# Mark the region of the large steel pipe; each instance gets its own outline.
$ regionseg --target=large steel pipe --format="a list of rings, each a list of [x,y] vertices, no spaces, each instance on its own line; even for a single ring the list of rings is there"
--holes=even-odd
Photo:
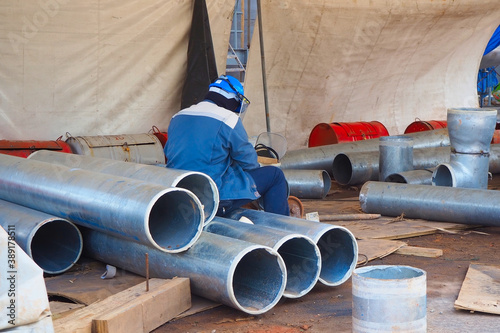
[[[78,260],[82,252],[83,244],[83,240],[80,231],[74,224],[67,220],[6,201],[0,199],[0,224],[6,231],[11,232],[14,237],[16,242],[26,253],[45,273],[52,274],[57,274],[65,272],[73,266]]]
[[[350,231],[343,227],[317,222],[313,222],[302,219],[275,214],[255,210],[239,209],[230,214],[230,218],[238,220],[243,216],[251,220],[254,224],[287,231],[304,235],[312,239],[317,245],[320,251],[322,260],[319,281],[328,286],[336,286],[341,284],[347,280],[352,274],[357,262],[358,252],[358,248],[356,240],[354,236]]]
[[[290,195],[306,199],[322,199],[326,197],[331,187],[331,176],[324,170],[303,170],[285,169],[283,171],[289,186]]]
[[[377,152],[379,149],[379,138],[347,143],[342,143],[289,151],[280,161],[282,169],[298,169],[325,170],[332,175],[332,166],[334,158],[339,154],[343,153],[362,152]],[[448,132],[446,128],[429,131],[412,133],[403,135],[413,139],[415,149],[423,148],[449,146]]]
[[[319,249],[316,245],[309,237],[295,233],[288,232],[263,226],[259,226],[219,217],[217,217],[205,227],[205,231],[262,245],[272,248],[280,254],[284,261],[287,273],[287,281],[283,296],[291,298],[297,298],[305,295],[312,289],[318,280],[321,268],[321,257]]]
[[[371,181],[364,184],[360,192],[359,198],[362,210],[367,213],[377,213],[388,216],[398,216],[402,214],[406,217],[448,222],[462,223],[466,224],[500,226],[500,191],[464,188],[456,188],[439,186],[417,185],[376,182]]]
[[[271,248],[219,235],[203,232],[198,241],[187,251],[175,254],[165,253],[144,245],[118,238],[86,228],[83,232],[84,238],[84,254],[99,260],[144,276],[146,271],[145,254],[148,252],[150,277],[169,278],[180,276],[190,278],[192,292],[198,295],[229,306],[250,314],[260,314],[269,310],[277,304],[283,294],[286,283],[286,269],[283,260],[279,254]]]
[[[133,179],[66,167],[34,160],[5,155],[0,155],[0,199],[12,202],[67,219],[77,224],[83,225],[149,245],[168,252],[177,252],[184,251],[196,241],[202,230],[204,217],[200,201],[192,192],[179,188],[169,188]]]
[[[380,142],[379,149],[379,180],[384,181],[391,173],[413,170],[413,141],[411,138],[400,135],[401,136],[393,136],[381,137],[379,141]]]
[[[73,168],[77,168],[119,176],[127,177],[153,183],[167,187],[178,187],[186,189],[194,193],[198,198],[203,206],[205,217],[205,222],[210,221],[215,215],[217,211],[219,202],[219,193],[216,184],[208,175],[198,172],[173,169],[168,169],[165,167],[148,165],[136,163],[82,155],[66,154],[62,154],[45,150],[41,150],[30,155],[29,159],[58,164]]]
[[[451,148],[450,162],[438,165],[433,174],[432,181],[432,185],[471,188],[478,188],[487,189],[488,179],[490,142],[494,132],[497,118],[497,111],[495,110],[468,108],[462,108],[458,109],[449,109],[447,113],[447,119]]]

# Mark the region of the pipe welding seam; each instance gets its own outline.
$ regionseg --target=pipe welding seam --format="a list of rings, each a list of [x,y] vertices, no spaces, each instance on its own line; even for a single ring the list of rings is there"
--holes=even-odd
[[[83,244],[83,240],[79,229],[70,221],[6,201],[0,199],[0,225],[7,230],[9,225],[15,226],[15,238],[16,242],[33,260],[45,273],[52,274],[59,274],[64,272],[71,268],[78,260],[82,252]]]
[[[358,253],[358,247],[357,242],[353,234],[346,228],[319,222],[313,222],[302,219],[254,210],[242,209],[238,209],[229,214],[229,218],[237,220],[244,216],[251,220],[256,225],[260,225],[272,228],[300,234],[309,237],[315,242],[319,249],[321,254],[321,269],[319,281],[328,286],[336,286],[345,282],[351,275],[357,263]]]
[[[83,155],[63,154],[46,150],[41,150],[31,154],[28,158],[34,160],[97,172],[131,178],[160,185],[167,187],[179,187],[189,190],[195,194],[202,204],[205,217],[205,223],[209,222],[215,215],[218,209],[219,199],[219,192],[215,183],[208,175],[200,172],[166,168],[166,164],[149,165],[89,156]]]
[[[303,296],[309,292],[318,281],[321,268],[321,255],[319,249],[314,242],[310,238],[303,235],[288,232],[263,226],[259,226],[219,217],[217,217],[204,227],[205,231],[216,234],[270,247],[279,253],[283,259],[287,270],[287,284],[284,292],[284,296],[290,298],[297,298]]]
[[[271,248],[203,231],[198,241],[189,249],[181,253],[166,253],[153,248],[83,227],[85,255],[144,276],[146,268],[144,256],[148,252],[150,276],[169,279],[178,276],[190,278],[192,293],[229,306],[250,314],[261,314],[268,311],[276,305],[283,295],[286,283],[286,268],[283,260],[279,254]]]
[[[196,196],[187,190],[179,188],[169,188],[128,178],[82,170],[49,163],[6,155],[0,155],[0,187],[0,198],[67,219],[77,224],[93,228],[156,247],[162,251],[175,252],[186,250],[201,234],[204,218],[201,204]]]

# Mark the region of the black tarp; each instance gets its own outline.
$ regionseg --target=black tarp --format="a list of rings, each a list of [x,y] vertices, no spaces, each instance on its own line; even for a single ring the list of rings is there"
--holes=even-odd
[[[181,104],[181,108],[185,108],[202,101],[208,90],[208,85],[218,77],[216,65],[215,56],[210,28],[208,13],[205,0],[195,0],[194,4],[191,28],[188,48],[187,73],[182,92]]]

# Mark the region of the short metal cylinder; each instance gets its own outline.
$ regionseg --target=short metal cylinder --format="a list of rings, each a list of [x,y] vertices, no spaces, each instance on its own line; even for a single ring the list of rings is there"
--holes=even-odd
[[[22,206],[2,200],[0,200],[0,225],[8,232],[12,232],[16,242],[33,260],[45,273],[52,274],[59,274],[64,272],[71,268],[79,259],[82,252],[83,244],[83,240],[80,231],[74,224],[67,220]]]
[[[379,180],[384,182],[390,174],[412,170],[413,170],[413,141],[411,138],[403,136],[388,136],[379,138]]]
[[[290,195],[305,199],[322,199],[326,197],[331,187],[331,178],[326,170],[301,170],[285,169],[283,172],[288,183]]]
[[[162,145],[160,141],[154,134],[142,133],[140,134],[127,134],[99,136],[85,136],[69,137],[66,141],[74,154],[106,158],[116,160],[148,164],[154,164],[165,163],[165,157]]]
[[[465,188],[470,188],[487,189],[488,183],[489,154],[468,154],[452,153],[450,163],[444,163],[437,166],[432,176],[432,184],[438,186],[445,186]]]
[[[364,184],[361,189],[359,197],[361,208],[366,213],[376,213],[388,216],[399,216],[404,213],[405,217],[410,218],[479,225],[499,226],[500,206],[500,191],[477,189],[405,184],[376,182],[371,181]]]
[[[263,226],[254,225],[220,217],[216,217],[205,227],[205,231],[270,247],[279,253],[283,259],[286,267],[287,275],[287,284],[284,292],[284,296],[290,298],[297,298],[305,295],[312,289],[318,280],[321,268],[321,255],[319,249],[316,245],[310,238],[303,235],[288,232]]]
[[[354,270],[352,281],[352,293],[353,297],[352,314],[352,327],[354,333],[377,332],[398,332],[425,333],[427,329],[426,307],[427,302],[426,291],[426,272],[420,269],[408,266],[399,266],[382,265],[378,266],[365,266]]]
[[[5,155],[0,155],[0,198],[12,202],[67,219],[74,223],[110,233],[152,246],[167,252],[177,252],[184,251],[194,243],[202,231],[204,217],[200,201],[192,192],[179,188],[169,188],[133,179],[66,167],[34,160]]]
[[[244,216],[252,221],[255,225],[273,228],[304,235],[310,238],[315,242],[319,249],[321,254],[321,270],[319,280],[322,283],[329,286],[336,286],[342,284],[351,276],[352,272],[356,265],[358,256],[358,248],[356,240],[354,236],[350,231],[343,227],[317,222],[313,222],[302,219],[275,214],[255,210],[239,209],[230,214],[230,218],[237,220]]]
[[[156,166],[142,164],[81,155],[67,154],[63,154],[42,150],[31,154],[29,158],[35,160],[66,166],[72,168],[76,168],[113,175],[131,178],[168,187],[177,187],[187,189],[196,195],[203,206],[205,218],[205,222],[210,221],[215,215],[217,211],[219,202],[219,193],[215,182],[206,174],[199,172],[174,169],[167,169],[165,164]]]
[[[385,178],[387,182],[404,183],[409,184],[432,185],[432,177],[434,169],[424,169],[422,170],[413,170],[402,172],[392,174]]]
[[[169,279],[178,276],[190,278],[191,290],[195,294],[232,307],[250,314],[261,314],[268,311],[275,306],[282,296],[286,283],[286,269],[283,260],[279,254],[271,248],[219,235],[203,232],[198,241],[188,250],[182,253],[165,253],[144,245],[128,241],[88,229],[83,231],[84,239],[84,252],[88,256],[144,276],[146,271],[145,254],[148,252],[150,276]]]

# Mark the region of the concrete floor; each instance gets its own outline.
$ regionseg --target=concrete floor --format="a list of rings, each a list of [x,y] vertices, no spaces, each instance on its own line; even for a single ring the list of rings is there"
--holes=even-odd
[[[443,249],[443,256],[436,258],[392,254],[382,259],[370,261],[367,265],[409,265],[427,271],[427,318],[428,332],[499,332],[500,318],[496,315],[454,309],[454,303],[457,298],[470,263],[497,264],[500,253],[500,227],[481,227],[452,233],[439,231],[435,234],[404,239],[407,245]],[[352,286],[350,278],[347,282],[337,287],[329,287],[318,284],[310,293],[299,299],[283,299],[267,313],[255,317],[225,306],[220,306],[210,310],[167,323],[154,331],[155,333],[168,332],[254,332],[351,332],[352,318]],[[328,204],[321,200],[321,208],[324,214],[327,206],[330,214],[346,213],[346,200],[337,200],[345,197],[351,206],[351,211],[359,210],[358,193],[355,188],[333,190],[326,199]],[[304,200],[305,212],[313,211],[318,202]],[[491,189],[497,189],[496,183],[500,183],[496,176]]]

